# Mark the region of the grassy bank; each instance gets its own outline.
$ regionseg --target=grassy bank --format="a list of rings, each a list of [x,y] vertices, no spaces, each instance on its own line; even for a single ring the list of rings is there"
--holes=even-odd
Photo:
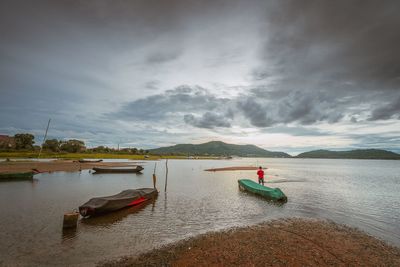
[[[81,159],[85,158],[96,159],[123,159],[142,160],[146,160],[171,159],[187,159],[187,157],[185,156],[165,155],[161,156],[155,155],[141,155],[109,153],[56,153],[42,152],[40,158],[65,159]],[[38,152],[29,152],[23,151],[25,152],[0,152],[0,158],[38,158]],[[217,159],[214,157],[198,157],[198,159]]]

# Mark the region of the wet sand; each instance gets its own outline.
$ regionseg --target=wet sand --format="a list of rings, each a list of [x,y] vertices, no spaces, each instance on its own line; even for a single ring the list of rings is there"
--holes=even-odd
[[[94,167],[116,167],[135,166],[142,163],[132,162],[133,163],[125,162],[102,162],[84,163],[80,163],[75,160],[56,160],[47,162],[27,161],[10,161],[0,162],[0,173],[28,172],[33,170],[37,170],[40,172],[48,172],[63,171],[72,172],[87,169],[91,169]]]
[[[254,226],[206,234],[166,246],[136,257],[128,257],[112,262],[101,263],[100,266],[329,266],[400,266],[400,248],[393,247],[381,241],[355,229],[324,221],[297,219],[288,219],[281,221],[274,221]]]
[[[204,171],[229,171],[246,170],[258,170],[259,168],[260,167],[246,166],[234,166],[230,167],[218,168],[207,169]],[[264,168],[262,169],[266,169],[268,168]]]

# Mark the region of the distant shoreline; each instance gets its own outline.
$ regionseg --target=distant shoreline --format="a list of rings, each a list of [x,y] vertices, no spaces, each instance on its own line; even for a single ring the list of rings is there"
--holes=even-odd
[[[120,159],[143,160],[177,159],[181,159],[218,160],[224,159],[228,160],[233,158],[232,157],[208,155],[197,155],[195,156],[191,155],[187,156],[179,155],[155,155],[151,154],[143,155],[116,153],[41,153],[40,159],[68,160],[89,159]],[[242,156],[238,158],[258,158],[281,159],[285,158],[288,159],[342,159],[375,160],[400,160],[400,158],[378,158],[344,157],[321,157],[309,156],[311,157],[303,156],[282,157],[254,156]],[[0,152],[0,159],[28,159],[36,160],[38,157],[38,152]]]
[[[126,257],[116,260],[98,264],[105,267],[122,266],[271,266],[348,266],[400,266],[400,248],[391,246],[358,230],[326,221],[303,219],[287,219],[263,223],[258,225],[205,234],[178,242],[167,245],[136,257]]]

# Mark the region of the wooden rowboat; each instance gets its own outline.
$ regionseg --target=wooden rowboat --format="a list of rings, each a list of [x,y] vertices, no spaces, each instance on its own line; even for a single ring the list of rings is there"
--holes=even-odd
[[[24,172],[22,173],[0,173],[0,181],[5,181],[22,180],[32,180],[33,178],[34,173],[32,172]]]
[[[102,159],[96,160],[89,160],[81,159],[77,161],[80,163],[98,163],[104,161]]]
[[[97,173],[137,173],[143,170],[144,169],[143,167],[138,165],[139,166],[131,167],[94,167],[93,170]]]
[[[286,195],[278,188],[272,188],[261,185],[249,179],[240,179],[239,181],[238,179],[239,187],[242,191],[243,190],[259,195],[265,198],[270,200],[281,201],[285,202],[287,199]]]
[[[79,207],[80,214],[84,217],[99,215],[110,212],[119,210],[124,208],[129,207],[135,206],[154,198],[158,195],[158,191],[153,188],[141,188],[137,189],[131,189],[125,190],[115,195],[110,196],[100,197],[93,198]]]

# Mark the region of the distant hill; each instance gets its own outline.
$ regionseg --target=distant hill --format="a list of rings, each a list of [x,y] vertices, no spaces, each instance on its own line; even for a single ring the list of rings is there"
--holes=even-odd
[[[384,150],[374,149],[356,149],[358,150],[342,151],[318,150],[302,153],[296,156],[298,158],[319,158],[340,159],[400,159],[400,154],[396,154],[396,153]]]
[[[229,144],[219,141],[213,141],[205,143],[195,145],[193,144],[180,144],[168,147],[164,147],[148,150],[152,154],[157,154],[164,155],[168,154],[183,155],[200,155],[207,156],[205,155],[216,156],[229,156],[252,157],[274,157],[278,158],[287,157],[292,157],[288,154],[283,152],[273,152],[265,150],[254,145],[239,145]]]

